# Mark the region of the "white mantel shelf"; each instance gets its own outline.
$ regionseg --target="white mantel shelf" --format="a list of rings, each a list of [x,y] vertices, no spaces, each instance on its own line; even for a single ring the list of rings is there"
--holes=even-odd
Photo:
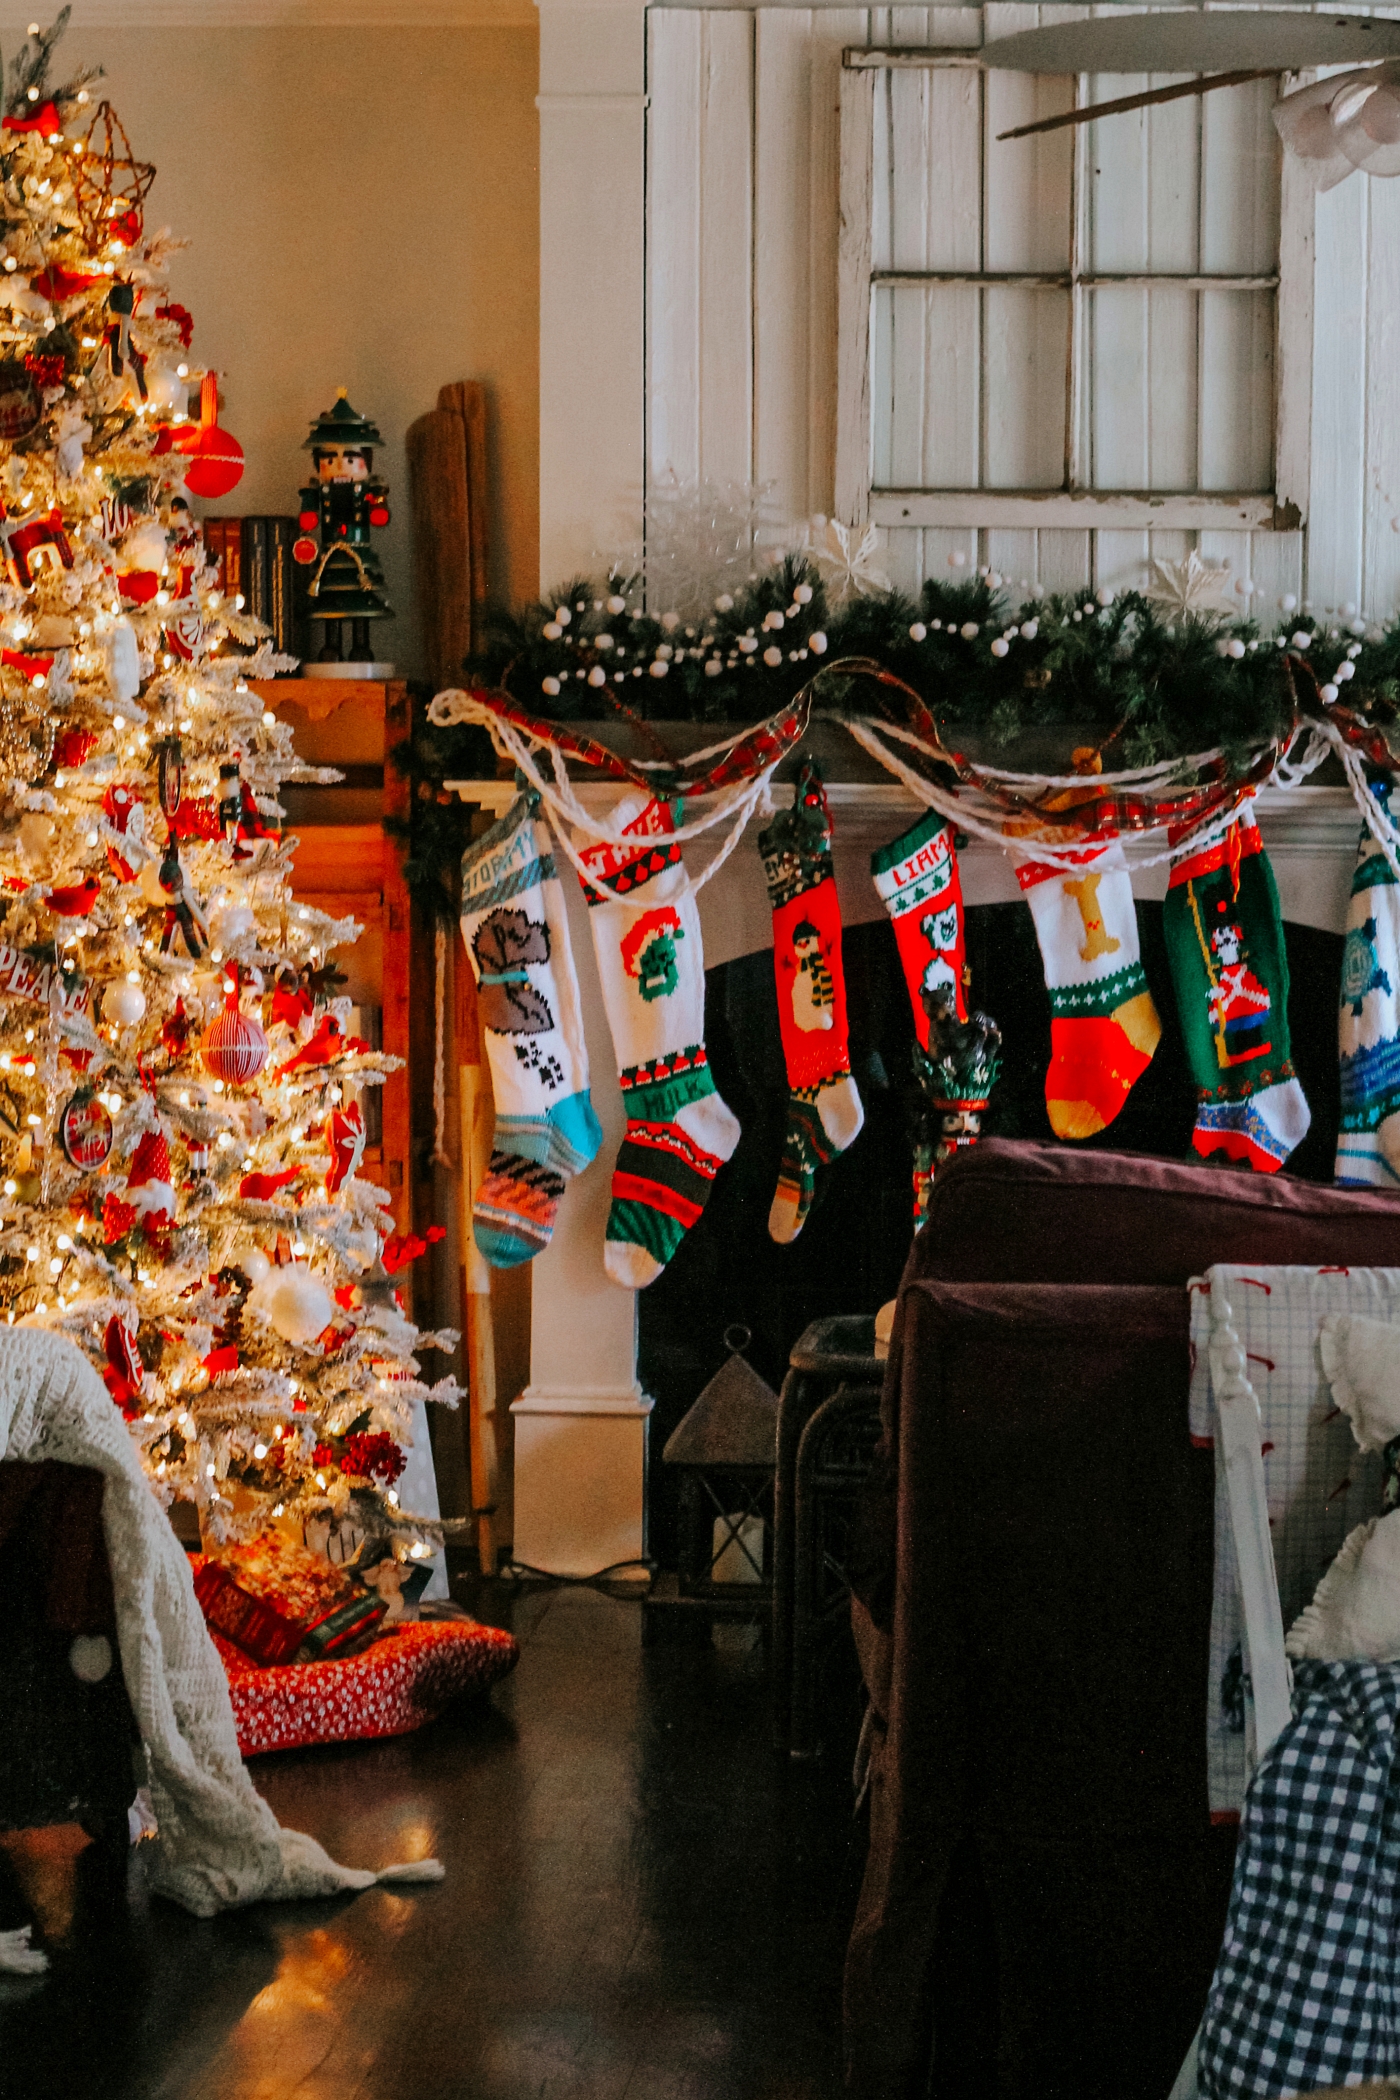
[[[565,1188],[552,1242],[534,1263],[531,1324],[531,1383],[512,1408],[516,1428],[515,1557],[536,1569],[586,1576],[643,1552],[648,1400],[636,1382],[636,1297],[609,1282],[602,1261],[612,1170],[625,1123],[581,886],[560,866],[581,992],[594,1104],[606,1136],[596,1161]],[[1345,787],[1261,790],[1256,805],[1287,919],[1339,933],[1343,928],[1361,819]],[[843,919],[847,926],[882,920],[883,908],[870,876],[870,856],[911,824],[921,805],[901,784],[833,781],[826,785],[834,820],[834,858]],[[706,967],[771,947],[771,918],[753,820],[746,838],[699,895]],[[995,845],[970,844],[959,854],[965,900],[970,904],[1015,902],[1020,896],[1010,858]],[[518,794],[514,782],[492,779],[446,783],[463,802],[499,817]],[[579,799],[589,810],[606,811],[622,792],[617,782],[576,782]],[[718,829],[688,844],[684,855],[692,877],[701,874],[721,843]],[[1145,900],[1165,895],[1168,870],[1164,863],[1135,871],[1134,889]],[[773,791],[780,806],[788,797],[781,783]],[[1144,852],[1127,840],[1129,862]]]

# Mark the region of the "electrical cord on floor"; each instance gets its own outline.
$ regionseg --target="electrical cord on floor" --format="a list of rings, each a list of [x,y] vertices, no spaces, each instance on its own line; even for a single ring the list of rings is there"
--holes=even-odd
[[[649,1556],[617,1562],[589,1576],[575,1576],[543,1570],[513,1559],[503,1562],[498,1571],[499,1578],[519,1584],[526,1579],[543,1581],[555,1586],[596,1588],[604,1594],[645,1597],[655,1585],[657,1565]],[[622,1570],[643,1569],[648,1577],[646,1587],[622,1582]]]

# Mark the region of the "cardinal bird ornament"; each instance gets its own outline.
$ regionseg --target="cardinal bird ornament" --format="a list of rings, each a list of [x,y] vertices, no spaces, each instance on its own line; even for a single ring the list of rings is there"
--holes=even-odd
[[[48,908],[57,915],[67,917],[86,917],[91,911],[100,893],[100,883],[96,877],[87,877],[81,883],[49,889],[46,898]]]
[[[345,1181],[356,1173],[362,1161],[366,1142],[366,1135],[360,1103],[354,1102],[343,1109],[334,1110],[328,1119],[326,1132],[330,1155],[330,1164],[325,1183],[327,1194],[334,1196]]]
[[[368,1050],[371,1046],[359,1038],[344,1036],[337,1016],[328,1013],[303,1047],[279,1067],[275,1076],[279,1079],[294,1071],[328,1064],[340,1057]]]
[[[140,1398],[144,1377],[144,1367],[138,1352],[134,1333],[117,1314],[113,1314],[107,1324],[104,1335],[104,1347],[107,1363],[102,1375],[114,1402],[129,1421],[141,1412]]]

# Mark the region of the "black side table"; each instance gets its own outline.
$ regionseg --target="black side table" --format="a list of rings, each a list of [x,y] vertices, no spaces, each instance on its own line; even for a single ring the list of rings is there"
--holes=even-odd
[[[776,1475],[774,1492],[773,1613],[774,1742],[779,1753],[802,1759],[816,1754],[815,1682],[821,1648],[849,1593],[843,1569],[850,1518],[880,1433],[879,1405],[885,1365],[874,1355],[874,1316],[835,1316],[811,1323],[793,1347],[779,1402]]]

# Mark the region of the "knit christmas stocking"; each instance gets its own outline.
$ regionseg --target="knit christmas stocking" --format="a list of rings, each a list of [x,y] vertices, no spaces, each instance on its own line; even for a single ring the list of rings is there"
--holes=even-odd
[[[929,1021],[924,995],[947,985],[955,994],[957,1019],[967,1020],[965,977],[965,931],[961,887],[952,827],[931,811],[893,842],[872,857],[870,872],[893,923],[897,948],[910,999],[918,1043],[926,1053],[930,1048]]]
[[[790,1094],[779,1179],[769,1218],[770,1237],[783,1244],[793,1241],[801,1230],[814,1195],[817,1169],[852,1143],[864,1123],[863,1107],[850,1071],[840,912],[833,871],[830,814],[819,772],[813,762],[805,759],[798,773],[792,809],[779,815],[759,837],[773,917],[773,948],[781,1033]]]
[[[603,1138],[592,1104],[579,991],[570,943],[565,901],[544,827],[534,818],[531,798],[521,797],[501,820],[467,850],[462,863],[462,930],[478,987],[478,1001],[496,1103],[495,1143],[487,1175],[474,1199],[473,1230],[486,1261],[504,1269],[531,1258],[548,1244],[566,1179],[589,1165]]]
[[[1353,878],[1343,959],[1340,1013],[1341,1113],[1335,1171],[1338,1182],[1392,1188],[1400,1186],[1400,888],[1389,864],[1369,829],[1363,826]],[[1371,792],[1388,813],[1391,783],[1372,783]]]
[[[1289,980],[1277,889],[1249,803],[1226,837],[1201,851],[1187,850],[1173,862],[1164,913],[1164,927],[1183,1035],[1199,1101],[1192,1146],[1204,1158],[1220,1152],[1261,1172],[1276,1172],[1309,1130],[1310,1110],[1291,1063],[1287,1011]]]
[[[612,1203],[606,1230],[605,1265],[611,1278],[624,1288],[641,1289],[656,1279],[704,1209],[716,1174],[737,1146],[741,1127],[713,1086],[704,1043],[704,964],[698,911],[687,884],[679,847],[667,837],[675,826],[670,804],[628,793],[612,812],[629,834],[628,844],[596,844],[580,854],[596,885],[585,884],[602,992],[614,1046],[628,1123],[613,1175]]]
[[[1044,1085],[1047,1110],[1053,1132],[1062,1139],[1085,1139],[1111,1124],[1156,1051],[1162,1029],[1142,968],[1131,882],[1121,846],[1116,842],[1075,855],[1077,866],[1072,875],[1033,861],[1019,862],[1015,873],[1032,912],[1051,1008],[1051,1060]]]

